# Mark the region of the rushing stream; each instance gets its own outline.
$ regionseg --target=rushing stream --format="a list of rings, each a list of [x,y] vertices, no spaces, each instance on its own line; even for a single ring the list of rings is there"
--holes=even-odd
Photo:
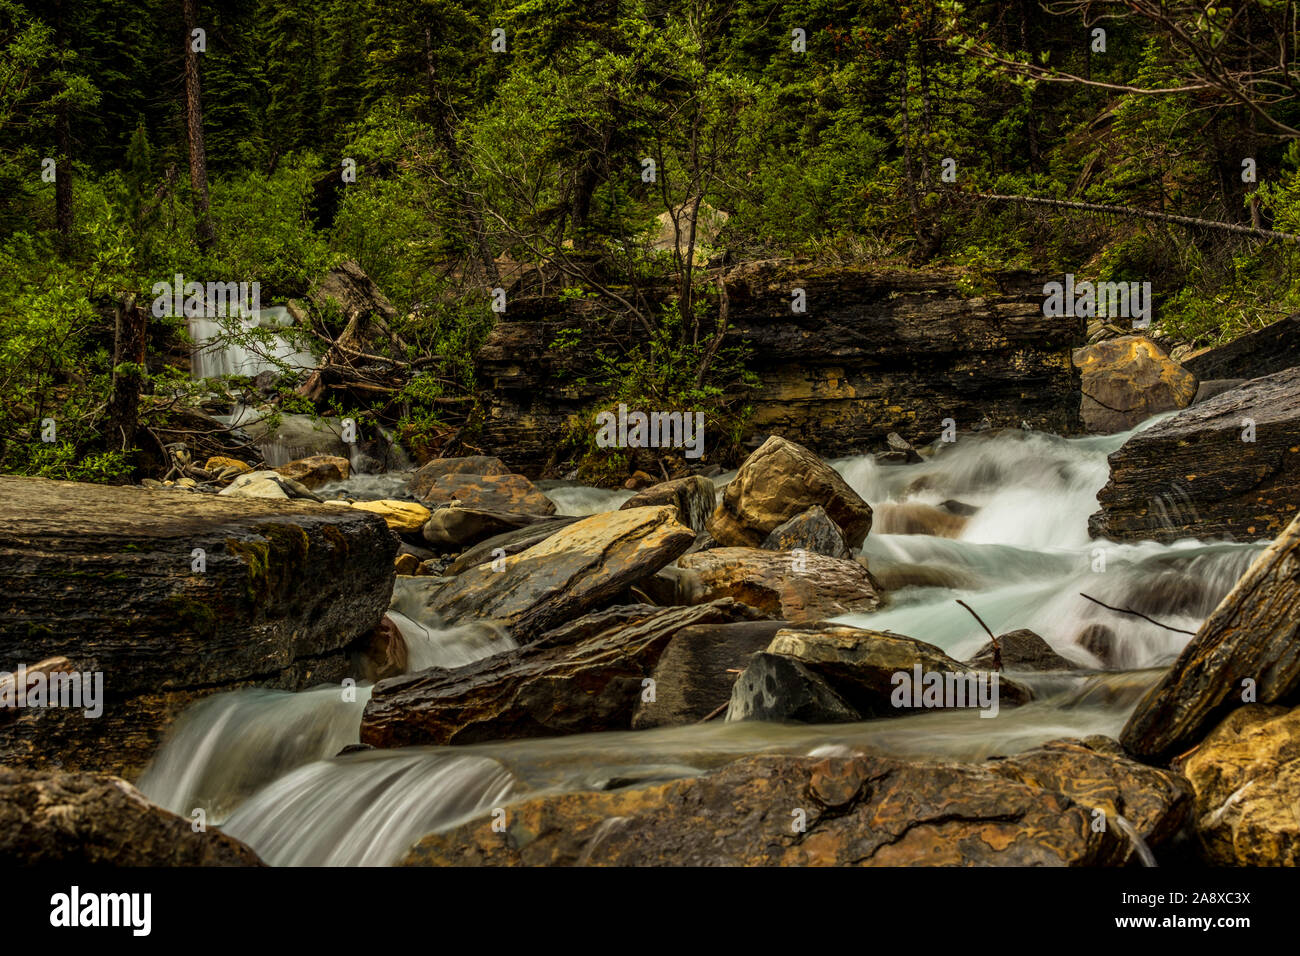
[[[337,753],[356,741],[368,688],[357,688],[352,701],[336,686],[302,692],[240,691],[206,699],[178,720],[139,786],[151,799],[187,817],[196,806],[274,865],[392,864],[423,834],[451,826],[473,814],[543,792],[616,787],[693,775],[750,752],[831,754],[866,746],[903,755],[969,760],[1022,750],[1060,736],[1116,735],[1137,701],[1189,639],[1186,635],[1108,610],[1080,595],[1141,612],[1172,627],[1194,631],[1231,588],[1265,543],[1201,542],[1118,544],[1090,540],[1086,524],[1108,475],[1106,458],[1133,433],[1068,440],[1041,433],[1003,432],[965,435],[921,464],[881,466],[870,456],[831,462],[877,512],[863,552],[888,591],[889,604],[876,614],[845,616],[846,623],[904,634],[938,645],[960,660],[971,656],[988,638],[955,598],[966,600],[996,633],[1030,627],[1080,670],[1015,676],[1034,689],[1036,701],[986,720],[973,710],[931,713],[851,724],[813,726],[717,721],[689,726],[451,747]],[[410,668],[456,666],[516,646],[506,633],[480,622],[447,627],[429,616],[408,588],[397,586],[392,613],[408,643]],[[588,514],[619,507],[629,494],[567,485],[547,488],[561,513]],[[375,475],[355,478],[340,489],[356,497],[399,497],[403,476]]]

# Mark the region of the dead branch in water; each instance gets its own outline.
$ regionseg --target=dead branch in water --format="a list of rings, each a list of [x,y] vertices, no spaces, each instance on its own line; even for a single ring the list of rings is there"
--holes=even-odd
[[[1157,626],[1174,632],[1195,636],[1196,632],[1178,628],[1167,625],[1155,620],[1144,614],[1131,609],[1114,607],[1106,604],[1084,593],[1080,592],[1080,596],[1111,611],[1137,616]]]
[[[988,634],[992,642],[994,658],[994,669],[998,671],[1002,671],[1002,664],[1000,647],[1000,643],[998,639],[988,627],[981,617],[970,606],[960,599],[956,599],[956,602],[967,610],[978,622]]]

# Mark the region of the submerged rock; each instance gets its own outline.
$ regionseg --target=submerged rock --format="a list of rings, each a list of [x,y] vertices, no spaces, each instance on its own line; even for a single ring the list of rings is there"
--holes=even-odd
[[[362,718],[361,741],[380,748],[423,744],[452,744],[629,729],[637,703],[652,685],[647,684],[662,651],[674,634],[689,626],[733,620],[741,613],[726,602],[688,607],[621,606],[587,614],[542,637],[536,644],[515,649],[454,669],[433,668],[377,684]]]
[[[244,844],[214,828],[195,833],[192,822],[152,804],[127,781],[103,774],[41,772],[0,767],[0,866],[37,866],[173,867],[178,866],[262,866],[256,854]]]
[[[1096,826],[1099,809],[1140,807],[1137,829],[1155,843],[1177,828],[1188,802],[1175,777],[1071,740],[1001,761],[970,765],[906,760],[871,754],[826,758],[767,755],[745,757],[707,775],[642,788],[543,795],[507,807],[505,833],[495,832],[487,812],[442,833],[426,836],[408,853],[403,865],[610,865],[736,866],[817,865],[892,866],[1066,866],[1125,865],[1134,854],[1133,844],[1119,825]]]
[[[709,521],[707,530],[721,544],[728,547],[758,547],[771,532],[791,518],[818,504],[842,530],[848,547],[859,549],[871,528],[872,509],[832,468],[803,446],[773,435],[749,456],[724,491],[722,501]]]
[[[1056,652],[1046,640],[1032,630],[1022,628],[998,636],[1001,663],[1004,669],[1031,671],[1076,670],[1076,665]],[[983,669],[992,668],[995,659],[993,644],[989,641],[967,662],[968,666]]]
[[[1196,377],[1166,355],[1160,347],[1143,336],[1129,335],[1096,343],[1077,350],[1072,358],[1081,371],[1082,404],[1081,411],[1087,432],[1106,434],[1127,430],[1158,413],[1187,407],[1195,397],[1197,386]]]
[[[1244,702],[1266,704],[1291,702],[1300,687],[1300,546],[1300,515],[1255,561],[1191,639],[1161,682],[1142,699],[1124,727],[1120,738],[1128,752],[1145,759],[1164,761],[1196,744],[1211,727]]]
[[[131,775],[143,766],[167,724],[191,701],[222,690],[254,685],[297,689],[348,675],[348,644],[375,628],[388,606],[397,543],[379,518],[361,511],[302,502],[266,501],[22,478],[0,478],[0,670],[58,655],[68,658],[77,672],[103,673],[103,715],[89,720],[74,708],[29,708],[0,726],[0,747],[11,765],[45,766],[59,760],[66,769],[96,769]]]
[[[1205,861],[1214,866],[1300,866],[1300,817],[1296,809],[1300,802],[1300,708],[1245,705],[1232,713],[1176,766],[1189,780],[1196,796],[1192,825]]]
[[[694,540],[694,534],[676,520],[675,508],[663,506],[597,514],[566,526],[525,551],[502,560],[497,571],[491,563],[465,570],[435,595],[431,609],[450,621],[491,618],[509,629],[516,640],[525,643],[555,625],[613,600],[618,594],[679,557]]]
[[[833,558],[817,553],[778,552],[746,547],[722,547],[684,555],[678,562],[680,567],[694,573],[698,578],[701,600],[729,597],[787,621],[808,621],[876,610],[883,603],[878,589],[865,567],[855,561]]]
[[[1188,409],[1132,436],[1110,459],[1110,480],[1097,496],[1101,508],[1088,522],[1093,536],[1125,541],[1151,540],[1169,542],[1186,537],[1230,536],[1250,540],[1275,537],[1300,507],[1300,367],[1255,380]]]
[[[620,509],[662,505],[669,505],[676,508],[679,522],[698,532],[702,532],[716,505],[716,489],[711,479],[697,475],[687,477],[657,484],[636,493],[622,505]]]

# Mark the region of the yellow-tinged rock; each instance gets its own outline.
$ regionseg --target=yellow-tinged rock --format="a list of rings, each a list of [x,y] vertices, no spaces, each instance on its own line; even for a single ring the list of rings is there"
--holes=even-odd
[[[221,456],[213,456],[208,459],[204,466],[206,471],[219,473],[229,468],[237,468],[239,474],[250,472],[254,469],[244,462],[232,458]]]
[[[400,533],[418,533],[431,515],[431,511],[418,503],[389,499],[380,500],[355,502],[352,507],[378,514],[384,518],[390,530]]]

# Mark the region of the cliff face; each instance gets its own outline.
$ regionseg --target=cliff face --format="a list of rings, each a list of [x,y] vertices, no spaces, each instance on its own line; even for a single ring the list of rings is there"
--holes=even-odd
[[[1079,429],[1079,379],[1070,354],[1084,339],[1084,320],[1042,315],[1042,282],[1023,274],[1003,277],[1000,294],[971,298],[959,292],[956,276],[936,273],[884,272],[854,268],[809,270],[759,263],[736,268],[726,279],[730,328],[725,345],[749,345],[749,364],[763,384],[752,397],[754,410],[747,438],[778,434],[832,457],[874,450],[892,430],[915,442],[937,438],[949,417],[964,431],[986,418],[995,426],[1020,426],[1068,434]],[[514,300],[475,358],[479,381],[486,391],[482,447],[507,456],[517,469],[533,477],[547,469],[571,416],[589,411],[600,390],[582,377],[595,377],[598,352],[617,355],[642,336],[634,322],[600,315],[589,302],[563,303],[552,297]],[[792,289],[804,289],[806,312],[791,311]]]

